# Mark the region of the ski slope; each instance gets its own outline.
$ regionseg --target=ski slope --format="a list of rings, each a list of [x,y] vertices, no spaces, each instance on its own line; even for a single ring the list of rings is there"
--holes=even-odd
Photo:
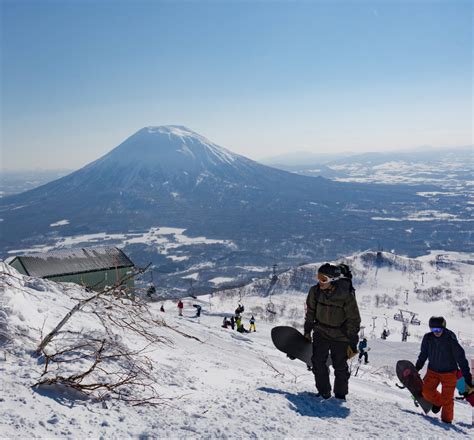
[[[243,334],[221,327],[223,316],[232,313],[236,305],[230,301],[207,297],[185,300],[184,317],[178,317],[176,303],[164,302],[165,313],[159,313],[160,303],[150,303],[150,312],[157,317],[163,317],[170,328],[157,328],[156,332],[169,338],[172,344],[158,345],[149,352],[157,388],[164,401],[159,407],[131,406],[119,401],[95,402],[58,387],[36,390],[30,387],[41,375],[42,365],[32,354],[40,339],[40,334],[50,331],[84,293],[81,288],[71,284],[61,284],[22,276],[2,264],[0,282],[0,339],[3,349],[0,353],[1,392],[0,401],[0,438],[22,439],[29,438],[260,438],[268,439],[295,438],[472,438],[472,408],[464,403],[456,403],[454,425],[444,425],[437,416],[425,415],[413,403],[407,391],[395,387],[394,366],[398,359],[416,360],[419,343],[375,340],[370,341],[369,365],[360,367],[357,377],[351,377],[347,402],[342,403],[333,399],[323,401],[316,397],[313,376],[302,363],[290,360],[274,348],[270,339],[271,326],[288,323],[257,321],[257,333]],[[96,325],[91,316],[80,312],[74,315],[63,330],[92,332]],[[147,342],[124,332],[121,342],[136,347]],[[201,318],[193,318],[196,302],[203,306]],[[256,297],[247,299],[251,308],[266,299]],[[246,311],[243,316],[247,328],[250,314]],[[172,329],[194,336],[197,340],[181,335]],[[357,362],[351,365],[354,373]]]

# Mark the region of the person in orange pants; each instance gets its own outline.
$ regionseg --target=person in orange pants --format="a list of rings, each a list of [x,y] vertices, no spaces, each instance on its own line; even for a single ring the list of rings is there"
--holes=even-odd
[[[454,412],[454,395],[457,379],[457,369],[460,368],[465,380],[467,389],[472,393],[472,377],[467,359],[464,351],[453,332],[446,328],[446,320],[442,317],[431,317],[429,321],[430,332],[425,334],[422,341],[420,353],[415,366],[418,371],[422,369],[427,359],[429,360],[427,372],[423,380],[423,396],[433,404],[432,413],[438,413],[442,408],[441,417],[442,421],[446,423],[452,423]],[[442,386],[441,394],[437,389],[440,383]]]
[[[454,395],[457,379],[457,372],[455,371],[443,373],[438,373],[428,369],[423,381],[423,396],[435,406],[433,406],[434,412],[438,412],[440,407],[442,408],[441,415],[442,420],[447,423],[452,422],[454,413]],[[442,387],[441,394],[437,389],[440,383]]]

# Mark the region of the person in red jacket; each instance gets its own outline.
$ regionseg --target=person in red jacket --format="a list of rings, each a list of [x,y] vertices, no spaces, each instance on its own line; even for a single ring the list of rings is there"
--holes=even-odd
[[[457,379],[458,366],[464,377],[468,392],[472,393],[472,377],[467,359],[464,350],[459,343],[454,333],[446,328],[446,320],[442,317],[431,317],[429,321],[430,332],[425,334],[422,341],[420,353],[415,366],[418,371],[422,369],[427,359],[428,361],[428,368],[425,376],[423,379],[423,397],[433,404],[432,413],[438,413],[441,409],[441,418],[444,423],[452,423],[454,412],[454,395]],[[442,386],[441,393],[437,389],[440,383]]]
[[[177,305],[179,312],[179,316],[182,316],[182,311],[184,307],[184,305],[182,301],[180,299]]]

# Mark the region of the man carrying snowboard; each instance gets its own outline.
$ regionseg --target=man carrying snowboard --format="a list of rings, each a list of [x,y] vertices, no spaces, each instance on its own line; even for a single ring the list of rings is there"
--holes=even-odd
[[[422,341],[420,353],[415,366],[418,371],[422,369],[428,358],[428,368],[425,376],[423,379],[423,397],[433,404],[432,413],[438,413],[441,409],[441,418],[444,423],[452,423],[454,412],[454,395],[457,379],[457,370],[459,366],[464,377],[468,393],[473,393],[472,377],[466,356],[454,333],[446,328],[446,320],[442,317],[431,317],[429,321],[430,332],[425,334]],[[436,389],[441,382],[442,388],[441,393]]]
[[[341,266],[336,266],[326,263],[319,268],[317,276],[319,283],[311,288],[308,294],[306,302],[307,307],[304,328],[305,337],[311,341],[311,333],[314,329],[312,363],[318,395],[327,400],[331,395],[331,385],[329,379],[329,369],[326,363],[330,354],[335,375],[334,388],[335,397],[344,400],[348,390],[348,382],[350,375],[347,363],[348,359],[357,353],[358,334],[361,320],[352,284],[350,271],[344,265],[345,273],[342,272]]]

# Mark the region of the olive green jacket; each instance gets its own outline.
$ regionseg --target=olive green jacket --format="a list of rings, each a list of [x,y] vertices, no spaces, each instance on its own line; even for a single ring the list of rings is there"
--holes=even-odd
[[[336,341],[346,341],[352,344],[357,344],[361,320],[356,299],[354,294],[351,290],[350,280],[342,279],[334,283],[332,289],[328,290],[324,290],[320,289],[319,285],[312,286],[308,294],[306,303],[305,330],[305,334],[313,330],[316,334],[328,339]]]

